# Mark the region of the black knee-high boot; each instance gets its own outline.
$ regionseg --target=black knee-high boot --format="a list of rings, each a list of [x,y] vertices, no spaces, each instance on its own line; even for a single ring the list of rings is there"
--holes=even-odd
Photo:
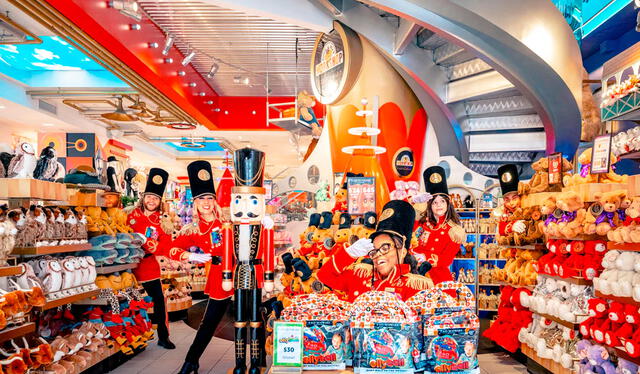
[[[234,369],[233,374],[245,374],[246,370],[246,350],[247,322],[235,322],[235,355],[236,365]]]
[[[251,290],[251,311],[250,336],[250,367],[249,374],[260,374],[260,367],[261,359],[260,361],[261,345],[260,332],[262,328],[262,317],[260,312],[261,300],[261,289],[257,289]]]

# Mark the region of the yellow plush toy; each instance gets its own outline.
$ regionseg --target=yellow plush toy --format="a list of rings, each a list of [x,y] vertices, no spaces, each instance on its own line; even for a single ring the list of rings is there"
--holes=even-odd
[[[587,148],[578,156],[578,162],[583,166],[581,172],[568,176],[564,177],[564,186],[570,186],[588,183],[627,183],[627,175],[618,175],[611,169],[605,174],[592,175],[590,171],[592,148]],[[618,161],[617,157],[612,153],[610,155],[610,164],[613,165]]]

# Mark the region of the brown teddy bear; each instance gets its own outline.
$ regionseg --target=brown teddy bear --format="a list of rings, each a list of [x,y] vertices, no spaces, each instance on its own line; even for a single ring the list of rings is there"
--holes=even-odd
[[[627,175],[618,175],[611,169],[605,174],[600,174],[594,175],[590,173],[592,148],[587,148],[578,156],[578,161],[582,166],[580,172],[563,178],[564,184],[566,186],[572,186],[587,183],[627,183]],[[619,159],[612,153],[610,155],[610,161],[611,165],[615,164]]]
[[[536,243],[542,239],[543,235],[542,226],[543,222],[540,207],[536,206],[532,208],[531,215],[531,219],[527,225],[526,235],[524,239],[526,243]]]
[[[626,191],[621,190],[602,193],[595,193],[594,197],[601,210],[600,214],[596,217],[594,222],[585,227],[585,233],[595,233],[602,236],[607,235],[610,230],[616,227],[618,223],[617,211],[621,204],[622,200],[626,195]]]
[[[506,235],[500,235],[496,236],[497,243],[500,245],[514,245],[514,233],[510,233]],[[509,218],[509,221],[513,222],[524,219],[524,212],[522,208],[516,208]]]
[[[583,232],[582,228],[586,213],[583,200],[575,191],[568,191],[558,195],[556,199],[556,206],[564,212],[558,223],[558,230],[561,236],[569,239],[574,238]]]
[[[625,210],[625,218],[621,225],[614,230],[609,231],[607,234],[609,240],[618,243],[636,243],[640,242],[640,197],[634,197],[629,205]]]
[[[531,166],[535,172],[533,176],[529,182],[519,184],[519,194],[524,195],[522,194],[545,192],[551,190],[548,181],[548,171],[549,167],[548,158],[544,157],[536,161]],[[573,167],[572,163],[562,157],[562,164],[563,176],[568,175],[567,171],[570,171]]]

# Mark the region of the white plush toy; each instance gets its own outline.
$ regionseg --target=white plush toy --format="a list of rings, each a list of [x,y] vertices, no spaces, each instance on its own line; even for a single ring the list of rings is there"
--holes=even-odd
[[[615,250],[611,250],[605,254],[601,263],[604,268],[604,270],[599,277],[595,277],[593,281],[595,289],[603,293],[608,295],[612,294],[611,284],[617,280],[618,272],[616,268],[616,260],[620,253],[619,251]]]
[[[620,297],[631,297],[633,292],[632,283],[633,277],[635,273],[634,266],[637,254],[633,252],[621,252],[616,260],[617,276],[615,282],[611,282],[611,290],[613,295]]]
[[[33,145],[27,142],[22,142],[15,148],[15,156],[12,158],[7,171],[7,176],[11,178],[18,178],[29,179],[33,178],[33,173],[37,164],[37,159]]]

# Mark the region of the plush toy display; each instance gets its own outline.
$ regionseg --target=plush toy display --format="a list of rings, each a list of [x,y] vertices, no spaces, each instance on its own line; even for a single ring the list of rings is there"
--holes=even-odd
[[[616,367],[610,359],[612,358],[609,353],[603,346],[595,344],[597,345],[590,345],[586,346],[586,356],[584,360],[580,361],[580,373],[591,373],[614,374],[616,373]]]
[[[556,361],[566,368],[572,368],[574,360],[578,360],[578,352],[576,348],[578,341],[576,332],[564,326],[538,315],[534,315],[532,323],[527,328],[523,327],[519,333],[519,340],[533,349],[539,357]]]
[[[25,142],[21,142],[16,146],[14,155],[7,169],[7,177],[12,178],[33,178],[33,174],[37,164],[37,160],[34,147],[31,143]]]
[[[484,331],[483,336],[495,342],[502,347],[511,352],[515,352],[520,346],[520,342],[518,336],[521,329],[528,326],[532,321],[532,313],[525,307],[521,305],[520,301],[522,293],[529,293],[528,289],[520,288],[516,289],[510,286],[506,286],[501,289],[501,294],[500,303],[498,309],[498,317],[488,329]]]
[[[609,240],[618,243],[640,243],[640,197],[634,197],[629,204],[629,205],[624,211],[624,217],[623,219],[620,210],[618,213],[618,217],[622,224],[615,229],[608,232],[607,235]]]
[[[564,186],[571,186],[588,183],[627,183],[627,175],[618,175],[612,170],[605,174],[590,174],[592,148],[586,148],[578,157],[578,161],[581,165],[580,173],[564,177]],[[619,159],[611,152],[610,159],[611,165],[614,165]]]
[[[538,161],[534,162],[531,166],[535,172],[531,180],[527,183],[521,182],[518,187],[518,193],[521,195],[525,195],[531,193],[536,193],[549,191],[548,174],[549,165],[548,164],[548,158],[542,156]],[[562,158],[562,166],[563,176],[568,175],[568,171],[572,170],[573,166],[571,162],[564,158]]]

